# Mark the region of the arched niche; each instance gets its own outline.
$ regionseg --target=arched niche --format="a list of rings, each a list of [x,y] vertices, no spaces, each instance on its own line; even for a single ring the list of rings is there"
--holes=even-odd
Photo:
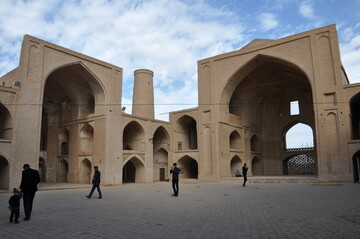
[[[46,162],[44,158],[39,158],[39,172],[41,180],[41,182],[46,182]]]
[[[68,163],[65,159],[61,159],[59,162],[58,169],[58,182],[65,182],[63,183],[67,182],[67,175],[69,170]]]
[[[251,164],[252,174],[255,176],[263,175],[262,164],[261,160],[256,156],[252,159]]]
[[[145,132],[142,126],[137,122],[135,121],[131,121],[133,122],[128,123],[124,129],[123,132],[123,149],[126,150],[145,151]]]
[[[12,138],[12,119],[10,113],[6,107],[2,104],[0,102],[0,139],[7,140],[11,140]]]
[[[123,167],[123,183],[141,183],[145,182],[145,167],[142,161],[140,160],[136,157],[132,157],[127,161],[126,162]]]
[[[237,133],[239,132],[235,130],[230,134],[229,139],[230,149],[239,150],[241,149],[241,137],[239,133]]]
[[[250,140],[250,150],[256,152],[260,150],[259,144],[259,140],[257,136],[258,135],[253,135]]]
[[[182,170],[181,173],[181,177],[185,179],[189,178],[190,179],[197,179],[198,177],[198,164],[196,160],[189,156],[185,156],[178,160],[178,167]]]
[[[93,127],[89,124],[86,124],[81,128],[80,133],[80,137],[79,144],[80,142],[79,149],[79,154],[82,155],[92,155],[93,149],[93,143],[94,131]]]
[[[176,123],[176,137],[177,149],[180,150],[197,149],[197,125],[195,119],[187,115],[185,115],[178,119]]]
[[[0,189],[7,190],[9,189],[9,164],[6,158],[2,156],[0,156]]]
[[[350,100],[351,116],[351,123],[352,133],[351,135],[353,140],[360,139],[360,93],[358,93]]]
[[[161,148],[155,152],[154,153],[153,160],[154,158],[153,167],[153,177],[154,181],[165,181],[168,175],[167,173],[168,171],[168,151],[162,148]]]
[[[87,184],[91,183],[91,163],[89,159],[86,158],[82,160],[80,166],[80,170],[79,179],[80,183],[84,183]]]
[[[230,164],[230,172],[231,176],[236,176],[234,175],[238,172],[237,171],[240,173],[241,173],[242,167],[242,162],[239,156],[236,155],[231,159]]]
[[[59,149],[60,155],[69,155],[69,145],[70,135],[69,131],[65,128],[64,128],[59,131],[58,139],[59,145]]]

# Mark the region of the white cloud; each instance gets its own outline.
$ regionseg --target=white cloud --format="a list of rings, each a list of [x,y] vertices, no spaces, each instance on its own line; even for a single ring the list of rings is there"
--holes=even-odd
[[[310,0],[307,0],[300,2],[299,7],[299,12],[303,17],[312,19],[313,18],[315,17],[314,12],[314,10],[312,2]]]
[[[260,29],[264,30],[262,31],[267,31],[271,30],[275,28],[279,25],[279,23],[275,14],[271,13],[262,13],[258,18],[258,19],[260,22]]]
[[[27,1],[12,1],[6,0],[0,2],[0,43],[5,43],[0,46],[0,55],[1,63],[0,76],[17,66],[22,36],[28,34],[119,66],[124,69],[123,104],[131,102],[132,93],[128,89],[132,89],[133,75],[133,71],[140,68],[146,68],[154,71],[155,99],[162,111],[174,111],[168,103],[184,102],[182,98],[187,98],[188,102],[181,109],[189,105],[197,104],[197,69],[197,60],[229,51],[242,40],[242,34],[243,28],[233,13],[210,6],[201,1],[194,4],[187,4],[179,0],[153,0],[149,1],[133,0],[110,1],[106,0],[71,0],[67,1],[55,0],[44,2],[39,0]],[[3,61],[11,61],[8,67],[3,67]]]
[[[351,38],[352,39],[348,42],[340,45],[342,62],[347,73],[350,83],[359,83],[360,81],[360,35],[358,34]]]

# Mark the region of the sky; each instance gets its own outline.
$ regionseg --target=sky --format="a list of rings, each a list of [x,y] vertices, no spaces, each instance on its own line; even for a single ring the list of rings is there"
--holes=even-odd
[[[197,60],[240,49],[254,39],[277,39],[330,24],[336,24],[338,32],[342,62],[349,78],[350,83],[360,82],[360,0],[196,0],[45,0],[0,0],[0,77],[18,66],[22,39],[27,34],[93,57],[123,68],[122,106],[126,107],[126,112],[131,114],[131,108],[134,72],[137,69],[151,69],[154,73],[155,119],[168,120],[168,112],[195,107],[198,103],[197,84]]]

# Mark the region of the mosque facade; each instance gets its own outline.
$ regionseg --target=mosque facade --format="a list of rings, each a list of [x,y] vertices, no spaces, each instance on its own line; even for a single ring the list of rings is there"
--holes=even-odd
[[[154,119],[154,107],[153,72],[144,68],[134,71],[134,88],[132,114],[125,113],[121,106],[123,68],[116,66],[28,35],[23,38],[19,66],[0,78],[0,189],[8,189],[19,185],[23,163],[28,163],[34,168],[39,170],[43,182],[91,183],[93,165],[97,165],[102,173],[102,183],[106,185],[118,185],[124,183],[149,183],[169,180],[169,167],[176,161],[182,170],[181,178],[185,180],[216,181],[231,179],[244,163],[248,164],[250,177],[273,177],[308,176],[320,182],[359,182],[360,136],[360,84],[350,84],[341,62],[336,26],[331,25],[276,40],[257,39],[238,50],[198,61],[198,107],[169,113],[169,122]],[[287,148],[286,134],[299,123],[309,128],[313,137],[313,144],[298,148]],[[292,103],[297,110],[292,112]]]

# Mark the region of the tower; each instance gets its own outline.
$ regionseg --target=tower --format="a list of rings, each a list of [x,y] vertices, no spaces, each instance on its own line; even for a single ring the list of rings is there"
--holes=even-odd
[[[149,70],[145,69],[139,69],[134,72],[134,84],[133,99],[132,114],[136,116],[140,116],[149,119],[154,119],[154,103],[153,80],[153,72]]]

